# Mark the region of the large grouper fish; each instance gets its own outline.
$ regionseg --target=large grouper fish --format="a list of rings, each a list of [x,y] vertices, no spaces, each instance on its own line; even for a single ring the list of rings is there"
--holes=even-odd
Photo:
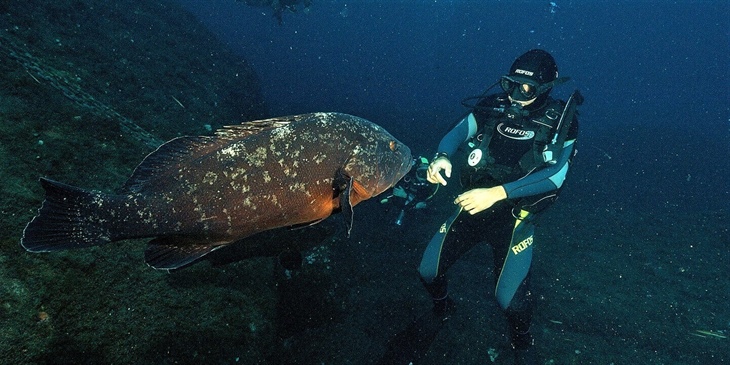
[[[381,127],[362,118],[340,113],[313,113],[255,121],[224,127],[211,136],[180,137],[167,142],[146,157],[119,191],[113,194],[85,190],[43,178],[39,181],[45,190],[45,199],[37,214],[24,229],[21,245],[30,252],[45,252],[88,247],[133,238],[152,238],[145,251],[145,261],[154,268],[169,270],[189,265],[212,251],[254,234],[280,227],[309,225],[318,222],[339,211],[345,214],[349,234],[352,222],[352,209],[356,204],[379,194],[391,187],[410,170],[412,158],[410,149]]]

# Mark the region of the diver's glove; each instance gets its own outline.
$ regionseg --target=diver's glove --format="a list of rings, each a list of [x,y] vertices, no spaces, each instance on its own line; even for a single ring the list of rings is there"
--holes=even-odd
[[[454,203],[459,205],[468,212],[473,215],[491,207],[496,203],[507,198],[507,194],[505,190],[501,185],[489,188],[480,188],[469,190],[461,194],[455,199]]]
[[[439,183],[445,186],[447,185],[447,181],[440,175],[441,170],[444,170],[445,175],[447,178],[451,178],[452,165],[448,158],[448,157],[441,155],[432,161],[428,168],[427,175],[427,181],[434,184]]]
[[[393,196],[399,197],[404,199],[408,197],[408,195],[405,190],[405,189],[400,186],[397,186],[393,188]]]

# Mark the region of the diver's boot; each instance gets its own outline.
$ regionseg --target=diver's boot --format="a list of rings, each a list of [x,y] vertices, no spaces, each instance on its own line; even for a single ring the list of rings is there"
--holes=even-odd
[[[536,365],[538,364],[536,352],[534,345],[534,339],[529,331],[522,333],[516,331],[512,331],[511,336],[511,347],[513,348],[515,359],[514,365]]]
[[[452,299],[447,295],[438,299],[433,299],[433,313],[438,317],[446,317],[451,314],[455,311],[455,303],[453,299]]]
[[[431,296],[433,303],[433,312],[435,316],[441,318],[445,317],[455,310],[455,303],[448,295],[448,284],[445,276],[441,275],[434,278],[432,281],[428,282],[422,278],[420,279]]]

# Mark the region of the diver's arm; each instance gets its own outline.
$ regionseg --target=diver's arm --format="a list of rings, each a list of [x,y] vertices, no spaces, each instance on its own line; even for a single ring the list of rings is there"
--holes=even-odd
[[[565,141],[559,160],[555,164],[534,172],[516,181],[502,185],[507,195],[507,199],[519,198],[543,193],[557,189],[561,187],[565,179],[569,166],[569,161],[573,154],[576,139]]]
[[[465,117],[443,137],[439,144],[436,154],[428,168],[427,175],[427,181],[436,184],[448,185],[446,180],[441,174],[442,170],[448,179],[451,175],[452,164],[449,159],[457,150],[460,144],[470,138],[476,133],[477,127],[476,120],[472,112]]]
[[[476,134],[477,128],[476,120],[472,112],[465,117],[441,139],[437,151],[437,156],[442,155],[449,157],[453,155],[461,144]]]
[[[575,140],[565,141],[560,158],[556,164],[532,173],[519,180],[502,185],[486,188],[478,188],[469,190],[456,197],[454,203],[460,205],[462,209],[473,215],[491,207],[497,202],[506,199],[518,198],[542,193],[554,190],[562,186],[567,171]]]

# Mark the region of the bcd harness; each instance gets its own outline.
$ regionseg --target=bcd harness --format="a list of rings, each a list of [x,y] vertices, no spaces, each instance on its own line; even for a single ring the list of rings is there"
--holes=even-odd
[[[539,167],[553,165],[559,161],[563,147],[575,115],[577,111],[577,106],[582,104],[583,98],[578,89],[571,94],[567,102],[552,100],[545,108],[544,114],[536,118],[531,118],[529,121],[538,125],[534,132],[532,149],[519,159],[519,166],[523,173],[529,173]],[[502,184],[515,176],[515,166],[504,166],[495,163],[495,159],[489,155],[489,146],[498,122],[506,120],[508,111],[505,105],[494,108],[486,108],[488,113],[487,120],[480,132],[469,140],[468,145],[473,149],[470,153],[468,160],[470,174],[480,175],[485,174]],[[478,105],[473,112],[479,111]]]

